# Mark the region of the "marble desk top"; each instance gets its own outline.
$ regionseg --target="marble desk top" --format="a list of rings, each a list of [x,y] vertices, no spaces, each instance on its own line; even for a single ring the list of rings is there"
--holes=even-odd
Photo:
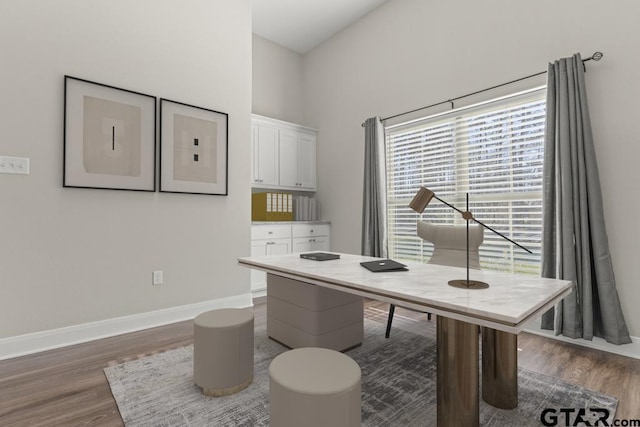
[[[326,220],[299,220],[295,221],[252,221],[252,225],[296,225],[301,224],[308,225],[325,224],[330,225],[332,221]]]
[[[528,321],[537,317],[570,293],[573,288],[572,281],[552,279],[482,270],[470,270],[470,279],[486,282],[490,285],[488,289],[461,289],[447,285],[449,280],[466,278],[466,269],[430,264],[402,262],[408,266],[409,271],[374,273],[360,266],[360,262],[378,259],[358,255],[340,254],[341,259],[326,261],[315,261],[300,258],[298,254],[238,258],[238,263],[277,275],[411,308],[512,333],[519,333]]]

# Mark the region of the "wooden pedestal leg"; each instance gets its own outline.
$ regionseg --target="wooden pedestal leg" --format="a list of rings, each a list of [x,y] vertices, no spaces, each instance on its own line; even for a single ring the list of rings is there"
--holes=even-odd
[[[489,404],[500,409],[512,409],[518,406],[517,356],[517,335],[486,327],[482,327],[482,398]]]
[[[465,322],[438,316],[437,321],[437,423],[438,427],[449,426],[456,426],[475,427],[479,425],[479,361],[478,326]]]

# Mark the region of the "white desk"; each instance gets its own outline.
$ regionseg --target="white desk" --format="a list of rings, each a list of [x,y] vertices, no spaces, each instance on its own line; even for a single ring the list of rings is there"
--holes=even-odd
[[[238,258],[240,264],[294,280],[432,313],[437,315],[438,365],[438,425],[479,425],[478,381],[479,363],[478,326],[483,327],[483,396],[488,403],[501,407],[502,398],[517,389],[517,362],[516,335],[523,330],[527,322],[537,317],[571,292],[573,283],[566,281],[472,269],[470,279],[483,281],[490,284],[489,289],[469,290],[456,288],[446,285],[449,280],[466,278],[466,269],[429,264],[407,263],[410,271],[402,272],[373,273],[360,266],[359,262],[376,260],[373,258],[341,253],[341,259],[321,262],[302,259],[296,254],[274,256]]]

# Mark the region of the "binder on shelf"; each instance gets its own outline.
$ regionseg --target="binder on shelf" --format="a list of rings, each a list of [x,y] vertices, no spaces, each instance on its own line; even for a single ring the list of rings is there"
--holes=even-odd
[[[293,210],[292,195],[287,193],[259,192],[261,193],[252,193],[252,221],[293,221]]]
[[[297,221],[316,221],[318,218],[318,204],[315,198],[311,197],[303,196],[299,196],[294,199],[295,209],[294,207],[295,219]]]

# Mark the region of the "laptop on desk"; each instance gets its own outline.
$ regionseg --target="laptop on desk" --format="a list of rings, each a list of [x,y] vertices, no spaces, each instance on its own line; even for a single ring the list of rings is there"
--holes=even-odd
[[[318,261],[325,261],[330,260],[337,259],[341,258],[339,254],[335,254],[322,252],[314,252],[310,253],[304,253],[300,254],[300,258]]]
[[[373,272],[378,272],[401,271],[408,271],[407,266],[398,262],[394,261],[390,259],[383,259],[379,260],[364,262],[359,263],[364,267]]]

